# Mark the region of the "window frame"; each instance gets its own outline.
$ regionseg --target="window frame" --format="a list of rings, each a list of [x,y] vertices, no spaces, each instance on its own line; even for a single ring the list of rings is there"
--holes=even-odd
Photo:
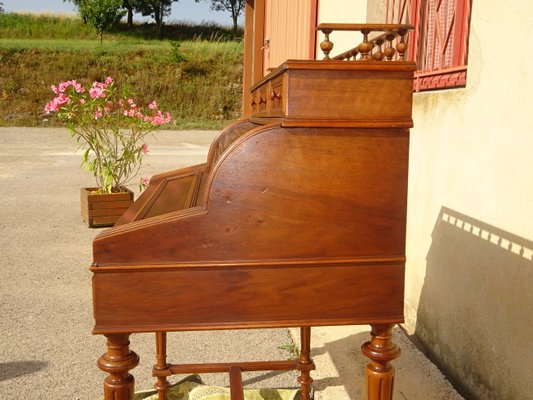
[[[386,17],[386,23],[408,23],[415,26],[414,32],[410,33],[409,59],[417,62],[417,70],[415,74],[414,90],[417,92],[466,86],[468,47],[468,41],[470,22],[471,0],[387,0]],[[442,19],[434,20],[441,15],[432,11],[445,6],[451,6],[453,2],[452,13],[445,16],[447,20],[443,28]],[[438,26],[436,22],[442,22]],[[444,67],[441,59],[444,59]],[[434,8],[430,9],[431,4]]]

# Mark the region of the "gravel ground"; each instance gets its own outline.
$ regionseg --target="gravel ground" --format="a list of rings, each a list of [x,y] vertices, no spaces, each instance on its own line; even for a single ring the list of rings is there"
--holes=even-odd
[[[105,337],[90,334],[93,326],[90,263],[92,259],[91,244],[99,230],[86,228],[80,216],[79,188],[92,184],[92,176],[79,168],[81,159],[75,151],[76,146],[65,129],[0,128],[0,314],[2,318],[0,325],[0,399],[66,399],[95,400],[101,398],[104,373],[97,369],[96,360],[105,350]],[[168,359],[172,363],[240,360],[287,359],[290,353],[279,348],[292,343],[287,329],[274,330],[223,331],[169,334]],[[188,165],[204,162],[209,145],[216,133],[211,131],[163,131],[158,133],[157,140],[149,140],[151,150],[143,169],[143,175],[147,176]],[[140,334],[131,336],[131,348],[141,356],[141,364],[133,370],[138,389],[151,388],[155,382],[150,373],[155,357],[154,334]],[[254,386],[296,386],[295,373],[259,373],[243,376],[247,383]],[[228,381],[224,374],[201,376],[209,384],[224,384]]]

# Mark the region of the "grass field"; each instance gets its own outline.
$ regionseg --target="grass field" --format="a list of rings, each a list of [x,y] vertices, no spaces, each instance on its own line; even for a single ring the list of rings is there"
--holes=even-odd
[[[178,128],[218,129],[240,115],[241,103],[243,45],[240,40],[236,40],[231,30],[200,25],[195,31],[193,26],[186,25],[182,33],[178,26],[166,27],[164,40],[150,39],[154,27],[141,25],[138,31],[122,25],[106,36],[101,44],[95,33],[77,19],[61,17],[2,14],[0,20],[0,126],[57,126],[58,122],[44,113],[43,107],[53,96],[50,86],[64,80],[76,79],[85,84],[112,76],[118,85],[127,85],[139,104],[147,104],[156,98],[161,109],[170,111],[177,122]],[[208,41],[201,38],[208,37],[215,40]]]

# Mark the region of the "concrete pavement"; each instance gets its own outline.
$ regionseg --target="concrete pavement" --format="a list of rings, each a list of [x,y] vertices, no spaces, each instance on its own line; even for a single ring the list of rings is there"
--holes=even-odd
[[[75,151],[76,146],[65,129],[0,128],[0,316],[0,399],[78,399],[96,400],[102,396],[101,383],[105,375],[96,368],[96,360],[105,350],[105,338],[91,335],[93,325],[89,265],[92,259],[91,242],[99,230],[89,229],[82,222],[79,209],[79,188],[93,184],[91,175],[79,168],[81,159]],[[288,329],[272,330],[224,331],[169,334],[169,361],[174,363],[288,358],[292,340]],[[313,352],[318,368],[313,374],[318,399],[342,400],[347,399],[364,399],[363,365],[367,362],[357,349],[368,337],[368,327],[313,328]],[[398,328],[396,337],[404,355],[394,364],[397,368],[396,399],[461,399],[434,366],[412,345]],[[162,131],[157,134],[157,140],[149,140],[150,153],[141,172],[143,176],[204,162],[209,145],[216,133],[211,131]],[[141,356],[141,364],[132,371],[137,381],[136,388],[151,388],[154,383],[150,371],[155,359],[153,334],[132,335],[130,347]],[[243,377],[249,386],[295,386],[296,373],[259,373]],[[227,384],[225,375],[204,375],[204,380],[211,384]]]

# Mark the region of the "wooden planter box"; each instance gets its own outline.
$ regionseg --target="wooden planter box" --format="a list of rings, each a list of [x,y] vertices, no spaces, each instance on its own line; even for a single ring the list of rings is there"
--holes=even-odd
[[[87,223],[89,228],[96,228],[113,226],[122,215],[134,202],[134,192],[128,191],[119,193],[103,194],[98,194],[94,193],[98,188],[81,188],[81,213],[83,220]]]

